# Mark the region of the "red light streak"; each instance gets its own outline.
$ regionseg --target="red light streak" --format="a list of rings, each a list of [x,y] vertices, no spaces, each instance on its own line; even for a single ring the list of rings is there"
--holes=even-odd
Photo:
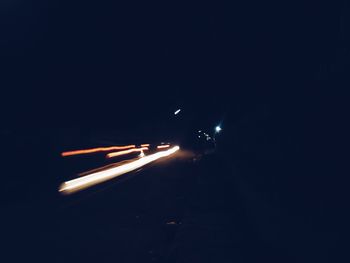
[[[102,147],[87,149],[70,151],[62,152],[61,155],[62,156],[64,157],[69,156],[85,154],[100,152],[110,151],[117,150],[123,150],[137,147],[134,145],[127,145],[125,146],[116,146],[106,147]]]

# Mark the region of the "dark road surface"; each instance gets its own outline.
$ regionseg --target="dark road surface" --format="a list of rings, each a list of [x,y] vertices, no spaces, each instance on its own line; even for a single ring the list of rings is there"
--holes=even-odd
[[[44,199],[38,195],[27,200],[23,199],[13,203],[8,203],[3,209],[3,226],[9,226],[4,228],[3,237],[9,258],[16,262],[24,260],[59,262],[158,262],[163,259],[169,246],[173,241],[176,230],[184,215],[188,201],[195,185],[197,166],[182,160],[161,160],[144,169],[125,176],[120,180],[115,180],[97,187],[92,190],[70,196],[47,195]]]
[[[3,194],[2,221],[2,252],[8,262],[192,262],[335,262],[344,257],[345,240],[345,211],[338,208],[347,202],[343,190],[334,196],[336,183],[328,182],[324,175],[332,170],[332,163],[315,171],[315,163],[287,160],[258,159],[242,155],[235,159],[219,151],[196,162],[175,158],[156,162],[148,167],[81,193],[65,196],[58,195],[56,187],[63,179],[65,170],[55,162],[49,163],[35,174],[35,168],[41,167],[33,165],[27,170],[28,166],[36,157],[24,158],[20,167],[15,165],[16,159],[8,164],[9,169],[17,168],[16,173],[28,171],[27,188],[25,182],[21,185],[14,182]],[[50,176],[57,179],[54,183],[43,176]],[[42,182],[30,178],[36,175]]]

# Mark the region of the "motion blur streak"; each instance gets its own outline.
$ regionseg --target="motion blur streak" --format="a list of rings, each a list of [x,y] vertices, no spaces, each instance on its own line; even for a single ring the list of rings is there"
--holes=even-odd
[[[114,152],[107,154],[106,157],[109,158],[115,157],[127,154],[134,152],[142,152],[144,150],[148,150],[148,147],[144,147],[140,148],[130,149],[129,150]]]
[[[94,173],[62,183],[59,188],[59,192],[63,194],[70,194],[84,189],[111,179],[139,168],[160,158],[168,156],[174,153],[180,149],[180,146],[175,146],[165,151],[161,151],[141,158],[132,162],[116,167],[108,169],[98,172]]]
[[[171,146],[169,145],[161,145],[157,146],[157,149],[169,148]]]
[[[90,149],[80,150],[69,151],[61,153],[61,154],[63,157],[75,155],[86,154],[98,152],[108,151],[119,150],[123,150],[137,147],[134,145],[127,145],[125,146],[120,146],[102,147],[94,148]]]
[[[176,115],[182,110],[180,109],[179,109],[175,111],[174,114],[175,115]]]
[[[149,144],[141,144],[141,147],[149,147],[151,145]]]

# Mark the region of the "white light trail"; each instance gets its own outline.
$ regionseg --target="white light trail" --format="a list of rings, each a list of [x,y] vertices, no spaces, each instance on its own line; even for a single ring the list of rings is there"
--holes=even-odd
[[[174,114],[175,115],[176,115],[182,110],[180,109],[179,109],[175,111]]]
[[[161,145],[157,146],[157,149],[169,148],[171,146],[168,144],[164,145]]]
[[[150,149],[147,147],[144,147],[140,148],[136,148],[123,151],[113,152],[106,155],[106,158],[111,158],[124,155],[134,152],[141,152],[145,150],[146,150]]]
[[[139,159],[129,163],[120,166],[97,172],[81,177],[62,183],[59,187],[59,191],[63,194],[70,194],[87,188],[114,178],[129,172],[135,170],[160,158],[168,156],[174,153],[180,149],[180,146],[175,146],[165,151],[161,151],[151,155],[144,156]]]

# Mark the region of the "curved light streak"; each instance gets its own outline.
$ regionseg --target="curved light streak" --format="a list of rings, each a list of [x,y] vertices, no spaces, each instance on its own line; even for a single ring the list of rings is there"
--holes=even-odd
[[[62,183],[59,187],[59,191],[63,194],[71,194],[75,192],[79,191],[114,178],[129,172],[137,169],[158,159],[168,156],[174,153],[180,149],[180,146],[175,146],[165,151],[161,151],[141,158],[132,162],[116,167],[112,168],[102,171],[94,173],[81,177]]]

